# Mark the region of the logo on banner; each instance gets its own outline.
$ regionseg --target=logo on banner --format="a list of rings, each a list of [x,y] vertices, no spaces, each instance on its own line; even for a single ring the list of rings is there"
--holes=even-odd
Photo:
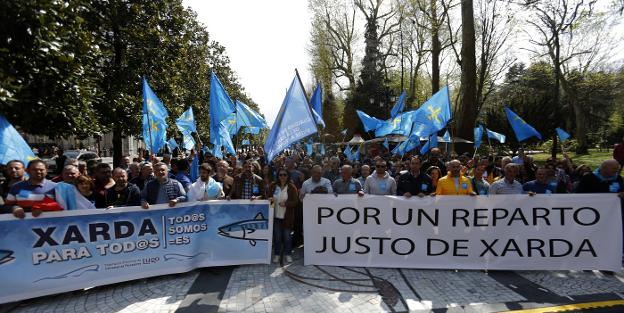
[[[255,246],[257,241],[267,241],[269,236],[268,231],[268,221],[262,213],[258,213],[253,220],[244,220],[223,226],[219,227],[219,235],[230,238],[249,241],[250,245]]]
[[[9,250],[0,250],[0,265],[2,265],[10,262],[14,260],[16,258],[12,256],[14,252]]]

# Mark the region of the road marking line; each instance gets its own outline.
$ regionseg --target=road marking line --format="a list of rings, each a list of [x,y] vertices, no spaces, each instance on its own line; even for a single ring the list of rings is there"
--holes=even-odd
[[[610,300],[612,301],[607,301],[593,302],[572,304],[539,308],[520,310],[506,311],[509,313],[537,313],[558,312],[562,312],[574,310],[584,309],[588,309],[601,308],[618,305],[624,305],[624,300]]]

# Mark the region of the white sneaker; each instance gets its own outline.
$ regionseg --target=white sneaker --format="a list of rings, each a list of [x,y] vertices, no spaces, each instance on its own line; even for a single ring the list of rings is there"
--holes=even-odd
[[[279,257],[278,255],[274,255],[272,258],[272,263],[279,263]]]
[[[288,263],[292,263],[293,261],[293,259],[291,255],[286,255],[285,258],[285,262]]]

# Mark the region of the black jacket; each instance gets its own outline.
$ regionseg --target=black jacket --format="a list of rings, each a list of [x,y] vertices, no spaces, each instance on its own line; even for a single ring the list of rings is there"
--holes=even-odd
[[[408,170],[408,172],[401,174],[398,179],[397,188],[397,195],[401,196],[408,192],[415,196],[420,193],[429,194],[435,191],[432,182],[431,178],[426,173],[420,172],[418,176],[413,176]]]
[[[583,176],[580,181],[576,191],[578,193],[616,193],[624,191],[624,182],[621,176],[616,176],[615,179],[605,180],[597,176],[594,172]]]
[[[140,196],[140,192],[139,187],[129,182],[126,187],[118,192],[114,186],[109,189],[106,194],[105,207],[112,206],[137,206],[141,205]]]

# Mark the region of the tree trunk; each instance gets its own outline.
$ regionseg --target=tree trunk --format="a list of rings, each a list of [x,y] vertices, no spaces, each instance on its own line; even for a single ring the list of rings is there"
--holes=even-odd
[[[113,146],[113,162],[114,166],[118,166],[120,164],[122,156],[122,133],[120,128],[116,126],[113,129],[113,136],[112,140]]]
[[[551,157],[554,159],[556,159],[556,157],[558,146],[558,137],[556,133],[553,136],[552,142],[553,142],[551,149]]]
[[[472,0],[462,0],[461,4],[462,22],[462,37],[461,60],[461,94],[460,105],[458,111],[458,116],[456,117],[457,127],[457,136],[464,138],[470,138],[473,133],[473,128],[477,117],[476,104],[476,73],[475,38],[474,16]]]
[[[586,127],[586,122],[584,113],[582,109],[579,101],[572,99],[571,101],[574,109],[574,113],[576,125],[576,130],[575,134],[577,142],[576,154],[587,154],[588,150],[586,132],[587,132]]]
[[[431,9],[432,23],[431,27],[432,31],[432,43],[431,47],[432,69],[431,73],[432,95],[436,93],[440,88],[440,61],[439,61],[442,48],[439,38],[439,30],[440,24],[438,26],[436,0],[431,0],[430,3]]]
[[[124,47],[120,35],[121,30],[120,23],[119,2],[115,0],[113,8],[112,27],[113,31],[114,67],[113,74],[115,78],[115,82],[112,84],[117,84],[121,81],[122,63],[122,59]],[[113,128],[113,164],[116,166],[120,164],[122,156],[122,129],[116,125]],[[109,98],[116,97],[109,88]]]

